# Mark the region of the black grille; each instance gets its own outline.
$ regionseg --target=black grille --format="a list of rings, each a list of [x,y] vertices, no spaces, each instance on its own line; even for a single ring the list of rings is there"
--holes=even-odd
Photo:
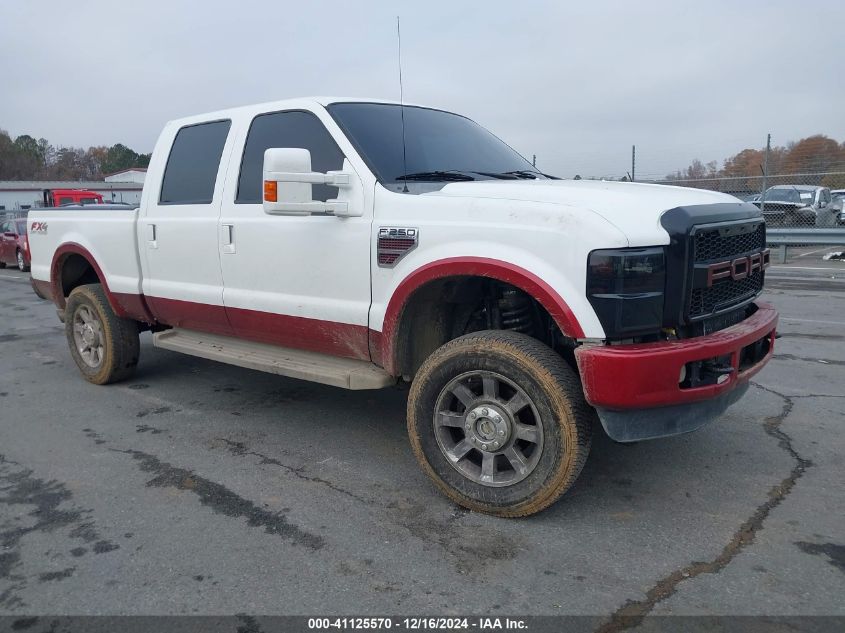
[[[765,225],[761,222],[745,231],[734,234],[723,234],[731,230],[723,228],[705,229],[696,231],[694,241],[694,258],[696,262],[704,262],[731,258],[737,255],[765,249]]]
[[[765,224],[759,221],[751,222],[749,221],[726,225],[700,227],[694,230],[693,235],[694,281],[690,292],[688,314],[688,319],[699,319],[711,316],[741,305],[753,299],[763,290],[764,272],[760,270],[754,272],[743,279],[724,278],[716,280],[711,287],[704,287],[708,267],[718,263],[732,261],[736,258],[763,251],[766,247]]]
[[[731,279],[719,281],[709,288],[699,288],[693,289],[690,302],[690,317],[694,318],[708,315],[742,303],[747,300],[754,297],[763,288],[763,273],[759,271],[739,281]]]

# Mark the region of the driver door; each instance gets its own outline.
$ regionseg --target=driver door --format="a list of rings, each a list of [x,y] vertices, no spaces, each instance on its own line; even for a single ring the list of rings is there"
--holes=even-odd
[[[256,114],[237,147],[243,147],[242,155],[233,155],[222,205],[220,225],[220,258],[224,286],[223,297],[227,315],[235,335],[263,342],[343,357],[369,360],[367,323],[370,301],[370,227],[372,219],[372,200],[362,194],[363,185],[323,122],[314,112],[300,109]],[[312,170],[320,172],[343,169],[351,174],[351,186],[359,194],[353,197],[364,207],[362,217],[337,217],[325,214],[297,215],[270,215],[264,212],[262,201],[264,151],[273,147],[305,148],[311,152]],[[313,185],[312,198],[325,201],[339,195],[336,187]]]

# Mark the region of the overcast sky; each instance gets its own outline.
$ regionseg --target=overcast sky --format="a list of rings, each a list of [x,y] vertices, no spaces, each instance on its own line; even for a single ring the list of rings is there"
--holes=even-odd
[[[530,159],[536,153],[539,168],[561,176],[623,175],[630,167],[631,144],[637,144],[637,175],[664,174],[686,166],[693,158],[718,161],[746,147],[763,147],[768,131],[777,145],[819,132],[845,141],[845,2],[838,0],[657,2],[469,1],[222,1],[145,0],[141,2],[0,0],[0,130],[50,139],[54,144],[79,146],[125,144],[140,152],[150,152],[165,120],[242,104],[309,95],[333,95],[398,99],[396,16],[401,16],[405,100],[461,112],[488,127]]]

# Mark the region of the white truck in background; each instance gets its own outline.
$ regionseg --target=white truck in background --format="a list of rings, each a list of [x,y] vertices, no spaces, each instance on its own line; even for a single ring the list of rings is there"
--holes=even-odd
[[[772,357],[777,318],[774,308],[758,301],[769,259],[760,209],[720,193],[646,184],[561,180],[544,175],[501,140],[466,117],[440,110],[372,100],[312,98],[249,106],[168,122],[154,149],[139,209],[30,211],[28,222],[33,286],[61,310],[72,356],[85,379],[100,385],[128,378],[139,360],[139,333],[150,330],[158,347],[256,369],[351,389],[377,389],[409,381],[408,428],[412,447],[423,469],[446,495],[467,508],[502,516],[526,516],[550,505],[573,484],[588,457],[595,414],[613,440],[628,442],[688,432],[717,417],[746,391],[749,379]]]

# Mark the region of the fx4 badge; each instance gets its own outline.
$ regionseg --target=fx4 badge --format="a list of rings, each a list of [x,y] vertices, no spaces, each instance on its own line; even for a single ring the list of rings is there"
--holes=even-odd
[[[398,227],[380,227],[378,232],[377,251],[377,262],[380,267],[392,267],[403,257],[418,245],[419,232],[418,228]]]
[[[31,224],[30,231],[32,233],[46,233],[48,227],[47,223],[41,222],[34,222]]]

